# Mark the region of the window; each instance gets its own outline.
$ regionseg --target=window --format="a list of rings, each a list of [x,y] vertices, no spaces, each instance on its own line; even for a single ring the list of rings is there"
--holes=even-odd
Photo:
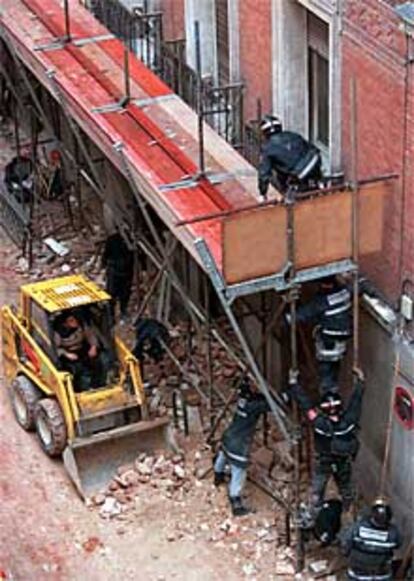
[[[42,348],[46,345],[50,346],[49,330],[48,325],[48,318],[46,312],[36,303],[33,300],[31,303],[31,314],[32,334],[36,340],[41,342]]]
[[[218,79],[219,85],[226,85],[229,81],[229,41],[228,18],[228,0],[215,0],[216,35],[217,39],[217,57]]]
[[[309,134],[311,141],[326,150],[329,148],[329,55],[329,25],[308,11],[308,54],[309,106]]]

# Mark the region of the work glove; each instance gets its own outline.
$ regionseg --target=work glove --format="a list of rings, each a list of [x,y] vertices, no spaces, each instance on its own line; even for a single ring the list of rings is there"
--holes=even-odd
[[[353,374],[355,378],[356,379],[362,383],[366,382],[365,381],[365,376],[363,372],[359,367],[355,366],[352,371]]]

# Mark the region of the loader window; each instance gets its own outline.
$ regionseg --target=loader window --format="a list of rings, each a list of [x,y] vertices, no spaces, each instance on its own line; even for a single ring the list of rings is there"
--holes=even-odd
[[[35,302],[31,300],[30,311],[30,333],[42,350],[50,357],[52,354],[52,348],[49,330],[48,314]]]

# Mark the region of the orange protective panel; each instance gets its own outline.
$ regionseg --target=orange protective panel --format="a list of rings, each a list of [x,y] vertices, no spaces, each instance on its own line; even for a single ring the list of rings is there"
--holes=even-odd
[[[223,224],[223,272],[227,285],[275,274],[281,271],[287,260],[287,213],[283,206],[263,208],[234,215],[226,219]],[[342,191],[336,193],[298,202],[294,209],[295,237],[295,265],[297,270],[325,265],[329,263],[352,258],[352,191]],[[385,204],[387,195],[393,186],[391,180],[361,186],[358,193],[359,213],[359,246],[360,256],[381,251],[383,245]]]
[[[280,205],[273,207],[266,207],[232,216],[225,220],[223,226],[223,272],[226,283],[231,284],[274,274],[280,271],[287,261],[287,251],[286,238],[287,218],[286,209]]]
[[[395,184],[394,179],[373,184],[368,184],[360,188],[359,223],[359,246],[360,256],[382,251],[383,246],[385,215],[385,210],[387,202],[387,197],[391,194]]]
[[[344,259],[349,258],[352,252],[351,241],[351,192],[340,192],[334,194],[303,201],[296,205],[294,213],[295,229],[295,261],[297,270],[329,263]]]
[[[352,257],[352,192],[346,191],[299,203],[295,208],[295,258],[297,270],[322,265]],[[358,193],[359,213],[359,250],[360,256],[380,251],[382,247],[384,219],[384,210],[386,196],[392,186],[391,182],[384,181],[361,186]]]

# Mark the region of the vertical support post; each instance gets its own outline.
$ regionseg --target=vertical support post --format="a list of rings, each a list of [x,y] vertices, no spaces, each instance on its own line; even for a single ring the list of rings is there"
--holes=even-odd
[[[203,115],[202,73],[201,56],[199,22],[195,21],[194,25],[195,43],[196,61],[197,83],[197,102],[198,124],[199,150],[199,175],[204,177],[205,171],[204,142]]]
[[[305,563],[305,545],[303,531],[301,527],[300,516],[300,470],[301,450],[300,441],[296,441],[294,451],[294,472],[295,486],[296,522],[296,561],[295,565],[296,572],[300,572],[304,569]],[[287,243],[288,259],[290,263],[289,276],[289,280],[293,281],[296,273],[295,264],[295,242],[294,219],[295,192],[291,189],[286,193],[287,213]],[[290,334],[291,364],[289,374],[289,380],[295,380],[298,373],[297,330],[296,306],[297,294],[294,288],[291,288],[289,297],[290,317]],[[298,410],[296,402],[293,407],[293,412],[295,423],[298,423]]]
[[[70,21],[69,4],[69,0],[64,0],[64,10],[65,30],[65,36],[63,40],[66,42],[70,42],[71,40]]]
[[[262,364],[263,374],[266,382],[268,378],[268,352],[267,348],[268,344],[267,337],[267,296],[265,292],[262,292],[261,297],[261,309],[262,313],[261,328],[261,342],[262,360]],[[266,413],[263,417],[263,442],[264,446],[268,446],[268,421]]]
[[[207,364],[208,384],[209,408],[209,413],[210,429],[212,429],[214,424],[213,393],[212,359],[211,351],[210,312],[210,301],[208,280],[206,276],[204,276],[204,298],[206,318],[206,332],[207,336],[206,345],[206,360]]]
[[[19,130],[18,111],[17,102],[18,101],[14,100],[13,109],[13,119],[14,131],[15,143],[16,153],[19,157],[21,150],[20,137]]]
[[[353,276],[353,366],[358,368],[359,362],[359,268],[358,264],[359,258],[359,196],[358,173],[358,138],[357,133],[358,129],[357,108],[357,88],[355,76],[351,81],[351,169],[352,175],[351,179],[352,201],[352,255],[353,261],[356,267]]]
[[[124,70],[125,92],[124,96],[122,100],[122,106],[126,106],[130,101],[131,97],[130,84],[130,78],[129,55],[129,49],[126,43],[124,46]]]

